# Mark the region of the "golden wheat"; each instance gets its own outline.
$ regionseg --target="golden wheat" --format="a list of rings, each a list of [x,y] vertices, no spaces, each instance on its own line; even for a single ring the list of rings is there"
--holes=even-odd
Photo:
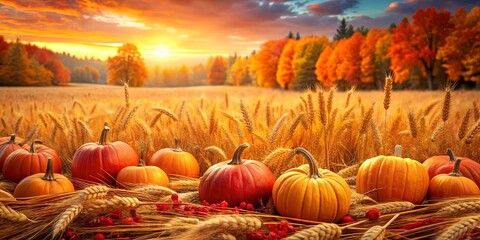
[[[379,210],[381,214],[394,213],[410,210],[414,208],[415,206],[414,204],[409,202],[403,201],[399,201],[397,202],[393,202],[381,203],[373,205],[361,206],[356,206],[350,209],[349,211],[349,215],[355,218],[361,218],[365,217],[366,210],[373,209],[373,208]]]
[[[480,222],[480,215],[473,215],[475,216],[471,216],[460,219],[459,221],[453,224],[443,231],[440,235],[435,238],[437,240],[458,240],[463,238],[469,230],[471,230],[477,227]]]
[[[301,240],[305,239],[326,240],[333,240],[340,239],[341,233],[342,235],[342,230],[338,225],[331,223],[322,223],[310,228],[299,231],[290,236],[286,237],[285,240]]]

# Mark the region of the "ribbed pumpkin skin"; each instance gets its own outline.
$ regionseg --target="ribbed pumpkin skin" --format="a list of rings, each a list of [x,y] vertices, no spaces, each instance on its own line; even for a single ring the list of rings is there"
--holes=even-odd
[[[92,182],[105,183],[111,185],[115,185],[115,179],[119,171],[128,166],[134,166],[138,163],[139,158],[134,149],[124,142],[119,141],[104,145],[100,145],[97,143],[87,143],[78,148],[73,157],[72,164],[72,177]]]
[[[470,179],[465,177],[460,177],[450,176],[447,174],[442,174],[434,176],[430,182],[428,193],[428,199],[436,199],[454,197],[469,196],[476,195],[480,195],[480,190],[476,183]]]
[[[234,165],[228,165],[229,161],[221,162],[210,167],[205,173],[200,181],[199,190],[199,196],[202,201],[205,200],[211,203],[218,203],[224,200],[228,202],[230,207],[238,206],[242,201],[258,206],[258,200],[262,199],[265,204],[267,202],[272,193],[272,189],[275,179],[274,175],[268,167],[262,163],[254,160],[247,160],[242,163],[244,164]]]
[[[165,171],[168,174],[172,174],[185,176],[189,177],[198,178],[200,170],[199,169],[199,165],[197,161],[193,155],[189,153],[184,151],[178,152],[171,148],[163,149],[156,152],[152,157],[148,164],[149,165],[158,167]]]
[[[169,185],[169,179],[166,173],[161,169],[155,166],[130,166],[125,168],[124,168],[118,173],[117,178],[117,187],[124,187],[133,184],[154,184],[166,187],[170,186]]]
[[[191,154],[182,150],[179,145],[179,139],[175,139],[176,148],[165,148],[155,152],[148,163],[148,165],[155,166],[159,167],[169,175],[180,175],[188,177],[197,178],[199,177],[200,171],[199,165],[197,159]]]
[[[53,194],[60,193],[71,192],[75,191],[73,184],[64,176],[60,174],[54,174],[55,181],[47,181],[42,179],[45,173],[37,173],[26,178],[21,181],[16,187],[13,196],[17,198],[20,197],[31,197],[36,196]]]
[[[452,161],[449,156],[435,156],[428,159],[423,162],[423,165],[427,168],[429,175],[430,179],[439,174],[446,173],[450,173],[453,169],[455,161]],[[471,159],[463,157],[455,157],[462,160],[462,163],[460,168],[460,172],[463,176],[468,178],[472,180],[480,187],[480,164]]]
[[[281,216],[296,218],[307,220],[327,222],[336,222],[348,213],[350,204],[351,194],[349,187],[345,180],[338,175],[326,169],[318,169],[321,177],[315,178],[309,177],[310,168],[308,164],[305,164],[287,171],[280,176],[276,181],[273,188],[273,192],[272,196],[275,207]]]
[[[4,163],[3,169],[4,179],[19,183],[23,179],[31,175],[38,173],[44,172],[47,166],[48,157],[52,157],[53,169],[53,173],[61,173],[62,167],[61,159],[51,155],[46,150],[32,153],[24,149],[18,149],[10,154],[7,158]]]
[[[356,189],[358,193],[364,193],[374,189],[379,189],[369,194],[369,196],[376,200],[381,202],[390,201],[408,201],[417,204],[422,202],[428,190],[429,182],[429,177],[426,168],[419,162],[411,159],[392,156],[380,156],[364,161],[358,171],[356,181]]]
[[[5,142],[0,140],[0,150],[0,173],[2,173],[3,165],[5,161],[9,154],[10,154],[16,150],[23,148],[21,146],[17,144],[18,138],[16,139],[15,135],[11,134],[13,135]]]

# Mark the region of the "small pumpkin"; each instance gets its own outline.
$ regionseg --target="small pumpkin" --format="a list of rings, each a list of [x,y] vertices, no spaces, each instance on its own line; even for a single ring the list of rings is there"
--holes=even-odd
[[[36,173],[41,173],[46,169],[49,156],[51,159],[52,157],[53,172],[57,173],[61,173],[62,167],[62,163],[58,155],[54,150],[49,148],[45,146],[41,150],[37,151],[36,144],[42,142],[36,140],[31,143],[30,150],[21,149],[16,150],[10,154],[7,158],[4,163],[3,168],[4,179],[12,181],[17,183],[26,177]]]
[[[306,157],[308,163],[286,171],[276,180],[273,189],[272,199],[275,207],[281,216],[296,218],[307,220],[327,222],[336,222],[348,213],[351,199],[351,192],[349,186],[343,178],[330,170],[318,168],[316,161],[308,151],[303,148],[295,148],[295,154],[301,154]]]
[[[205,200],[211,203],[218,203],[224,200],[227,201],[230,207],[238,206],[242,202],[250,203],[258,207],[260,198],[266,204],[272,193],[272,189],[275,179],[275,177],[271,170],[264,164],[255,160],[246,160],[242,161],[241,156],[242,152],[249,146],[246,142],[237,148],[231,160],[218,163],[210,167],[205,173],[201,179],[199,186],[199,196],[201,201]]]
[[[167,187],[169,186],[169,179],[166,173],[161,169],[155,166],[146,166],[143,160],[144,159],[140,159],[138,166],[129,166],[122,169],[117,175],[117,187],[123,188],[130,185],[143,184],[154,184]]]
[[[107,135],[110,128],[105,124],[102,131],[100,139],[98,143],[87,143],[79,147],[75,153],[72,160],[72,177],[86,181],[115,185],[115,179],[119,171],[128,166],[135,166],[139,161],[139,157],[133,148],[125,142],[119,141],[111,143],[107,143]]]
[[[422,202],[425,197],[428,190],[429,180],[427,169],[421,163],[416,160],[401,157],[401,145],[395,146],[395,152],[394,156],[378,156],[367,160],[362,163],[358,171],[356,181],[356,191],[362,194],[374,190],[368,195],[373,199],[381,202],[390,201],[408,201],[417,204]]]
[[[462,176],[466,177],[472,180],[480,187],[480,164],[473,160],[465,157],[456,157],[453,152],[449,147],[447,150],[447,155],[439,156],[434,156],[424,161],[423,164],[427,169],[429,174],[430,179],[439,174],[446,173],[450,173],[453,169],[455,163],[455,159],[461,159],[462,163],[459,170]]]
[[[437,175],[431,179],[428,191],[428,195],[429,199],[434,199],[454,197],[458,197],[474,195],[480,195],[480,190],[474,181],[468,178],[461,176],[460,171],[460,165],[462,161],[461,159],[457,159],[452,172],[448,174],[441,174]]]
[[[10,139],[6,142],[0,143],[0,173],[2,173],[3,165],[5,161],[9,154],[10,154],[16,150],[23,148],[19,145],[19,144],[15,142],[16,138],[15,134],[11,134]]]
[[[197,159],[191,154],[182,150],[180,147],[179,139],[175,138],[175,148],[167,148],[161,149],[155,152],[148,163],[148,165],[160,167],[163,170],[169,175],[180,175],[188,177],[198,178],[200,173],[199,165]]]
[[[51,157],[48,157],[47,164],[45,173],[40,173],[34,174],[25,178],[17,185],[13,194],[14,198],[23,197],[31,197],[35,196],[55,194],[60,193],[72,192],[75,190],[73,185],[68,178],[60,174],[54,174],[53,169],[53,161]]]

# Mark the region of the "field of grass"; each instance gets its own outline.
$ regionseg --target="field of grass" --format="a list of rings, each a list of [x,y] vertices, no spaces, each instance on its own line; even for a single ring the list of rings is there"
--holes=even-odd
[[[303,93],[250,87],[201,87],[164,89],[154,88],[130,88],[130,106],[126,107],[123,87],[84,85],[68,86],[36,88],[22,87],[0,88],[0,136],[8,136],[13,133],[25,139],[25,144],[37,139],[60,153],[63,164],[63,174],[69,178],[71,161],[77,148],[86,142],[97,142],[105,122],[110,128],[108,141],[123,141],[131,145],[147,161],[154,152],[162,148],[174,147],[174,139],[179,138],[182,149],[193,154],[199,161],[202,175],[210,165],[231,158],[236,147],[243,143],[250,143],[242,158],[262,161],[269,166],[277,177],[286,170],[304,163],[304,158],[296,156],[292,148],[303,147],[312,153],[320,167],[339,171],[351,165],[357,165],[341,173],[352,189],[349,215],[357,219],[353,228],[347,223],[331,224],[323,223],[311,228],[311,224],[316,223],[289,219],[299,232],[294,239],[302,239],[311,234],[337,239],[342,233],[342,239],[359,239],[373,225],[385,225],[398,211],[403,215],[390,224],[389,231],[382,234],[409,239],[430,239],[438,233],[438,228],[446,229],[442,234],[448,239],[460,239],[464,233],[476,234],[475,226],[480,220],[480,215],[463,216],[478,212],[479,198],[462,198],[444,202],[419,205],[400,201],[378,204],[366,195],[355,193],[355,176],[358,164],[369,158],[383,154],[392,155],[395,144],[403,145],[403,156],[422,161],[434,155],[444,155],[447,148],[452,148],[457,155],[480,161],[479,93],[474,91],[434,92],[410,91],[392,91],[386,101],[384,92],[318,90]],[[267,230],[266,223],[277,224],[286,219],[276,215],[271,201],[255,212],[238,215],[238,209],[199,206],[198,179],[171,178],[169,188],[148,185],[126,190],[96,185],[70,193],[12,201],[0,195],[0,224],[5,223],[0,235],[9,238],[50,238],[68,228],[83,238],[91,238],[98,233],[104,233],[107,238],[136,237],[140,239],[169,237],[179,239],[242,239],[254,230]],[[113,226],[92,225],[92,221],[101,221],[102,216],[110,216],[113,210],[121,210],[126,217],[133,209],[142,215],[143,221],[130,228],[121,218],[112,222]],[[383,216],[377,221],[363,220],[366,209],[378,208]],[[170,195],[177,193],[180,201],[201,210],[186,211],[187,206],[174,208]],[[11,192],[16,185],[6,181],[0,181],[0,188]],[[403,227],[412,225],[425,227],[409,229]]]

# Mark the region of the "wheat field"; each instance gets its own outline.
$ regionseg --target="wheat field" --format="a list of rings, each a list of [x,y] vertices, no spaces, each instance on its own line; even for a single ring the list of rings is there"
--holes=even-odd
[[[72,157],[78,147],[85,143],[98,141],[102,127],[106,123],[110,126],[109,141],[123,141],[131,145],[139,155],[143,152],[147,161],[154,152],[164,147],[174,147],[174,138],[179,138],[182,149],[193,154],[200,163],[201,174],[211,165],[230,158],[237,146],[245,142],[250,144],[242,158],[262,161],[269,166],[277,177],[286,170],[304,163],[304,159],[293,154],[293,147],[303,147],[312,153],[320,167],[342,172],[348,183],[358,168],[345,168],[375,156],[384,154],[391,155],[396,144],[403,145],[403,156],[422,161],[433,155],[444,155],[447,148],[452,148],[458,156],[465,156],[478,161],[480,157],[479,94],[473,91],[395,91],[386,93],[378,91],[355,91],[341,92],[331,89],[309,91],[304,93],[249,87],[201,87],[164,89],[156,88],[129,88],[130,106],[126,107],[123,87],[77,85],[72,87],[18,88],[0,88],[0,136],[8,136],[13,133],[29,142],[36,138],[60,153],[64,168],[62,173],[69,177]],[[148,186],[127,191],[98,185],[52,198],[42,197],[14,202],[0,202],[0,223],[7,218],[6,227],[0,232],[3,236],[25,238],[47,238],[61,233],[69,226],[79,234],[91,237],[99,232],[109,232],[109,237],[115,238],[127,232],[137,239],[163,238],[198,239],[200,231],[211,239],[244,239],[247,232],[262,229],[266,224],[286,219],[267,211],[268,205],[262,212],[249,212],[239,216],[234,215],[239,210],[221,209],[212,214],[186,218],[176,210],[164,214],[149,207],[160,202],[171,204],[170,195],[176,192],[183,203],[199,204],[197,188],[198,180],[171,180],[170,188]],[[352,190],[350,215],[361,219],[351,225],[322,223],[312,227],[312,222],[293,222],[298,231],[288,239],[302,239],[319,235],[330,239],[358,239],[371,228],[384,236],[399,236],[403,239],[430,239],[438,233],[438,228],[445,229],[440,237],[459,239],[478,225],[478,214],[470,217],[464,215],[477,211],[478,198],[464,198],[425,205],[415,205],[405,202],[379,203]],[[118,209],[127,212],[134,208],[141,214],[145,222],[137,224],[135,229],[121,224],[107,227],[91,227],[91,219]],[[438,223],[432,220],[429,226],[397,232],[374,226],[379,224],[397,228],[434,216],[451,217]],[[382,218],[377,222],[362,220],[365,208],[375,207],[382,211]],[[391,219],[397,211],[403,215],[391,223]]]

